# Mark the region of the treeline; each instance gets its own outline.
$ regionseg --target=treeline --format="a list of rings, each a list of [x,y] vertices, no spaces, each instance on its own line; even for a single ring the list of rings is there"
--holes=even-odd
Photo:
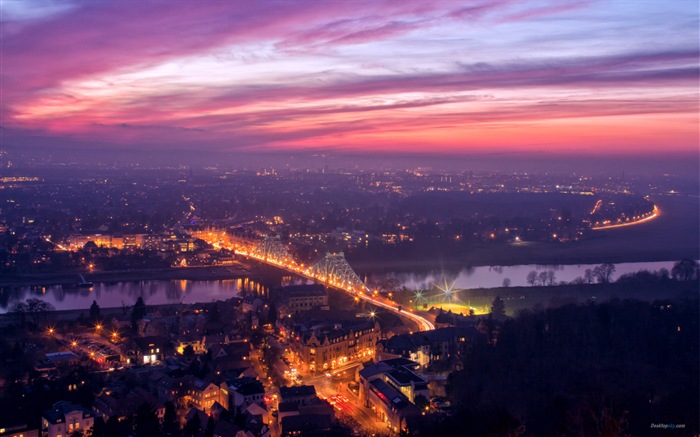
[[[615,282],[625,284],[650,284],[660,282],[666,282],[670,280],[680,281],[684,282],[696,280],[700,279],[700,266],[696,260],[684,259],[675,263],[671,271],[667,269],[663,268],[657,271],[642,270],[638,272],[621,275]],[[604,263],[591,269],[586,269],[583,276],[578,277],[569,283],[565,281],[556,282],[556,275],[554,270],[550,270],[538,272],[534,270],[529,272],[526,278],[527,282],[530,286],[549,286],[573,284],[571,285],[591,284],[596,283],[605,284],[613,282],[612,277],[616,270],[615,265],[610,263]]]
[[[496,436],[507,435],[544,436],[567,435],[606,436],[648,435],[651,424],[684,425],[675,435],[694,435],[699,431],[698,414],[700,387],[698,383],[699,346],[698,297],[687,300],[646,302],[614,300],[600,304],[571,305],[539,311],[521,311],[518,316],[503,323],[496,342],[475,344],[472,351],[463,358],[463,370],[450,375],[449,393],[456,411],[452,416],[418,426],[417,433],[422,436],[465,435]]]

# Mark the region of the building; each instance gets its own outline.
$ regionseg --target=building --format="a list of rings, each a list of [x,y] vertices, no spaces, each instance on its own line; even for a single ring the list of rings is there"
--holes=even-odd
[[[317,397],[315,387],[312,385],[303,385],[299,386],[283,386],[279,387],[280,397],[280,403],[303,404],[307,404]]]
[[[213,405],[217,403],[228,409],[230,393],[225,386],[223,391],[220,386],[212,382],[205,381],[194,377],[189,376],[184,378],[180,385],[184,389],[181,393],[180,401],[183,406],[195,408],[209,414]]]
[[[429,403],[430,395],[428,381],[413,371],[421,365],[403,358],[397,358],[376,363],[365,367],[359,371],[359,395],[361,402],[383,421],[392,432],[406,431],[407,425],[407,419],[421,414],[421,409],[415,404],[423,405]]]
[[[224,383],[229,391],[233,401],[231,404],[237,407],[246,407],[254,403],[264,404],[265,390],[263,384],[257,379],[248,377],[244,377]]]
[[[461,356],[465,353],[476,338],[483,336],[477,329],[472,326],[449,327],[410,334],[403,334],[380,340],[377,345],[377,356],[379,360],[384,360],[402,357],[418,363],[425,368],[429,363],[442,362]]]
[[[184,350],[189,346],[191,346],[195,354],[203,354],[207,352],[207,350],[205,346],[206,342],[206,336],[194,333],[181,336],[176,343],[176,350],[178,354],[184,354]]]
[[[363,321],[361,322],[337,323],[323,323],[307,328],[303,326],[298,326],[289,333],[290,341],[290,348],[295,358],[295,363],[304,371],[318,372],[330,370],[350,363],[368,360],[374,356],[377,342],[380,334],[379,324],[372,321]]]
[[[157,399],[155,396],[139,386],[130,390],[126,390],[118,388],[115,390],[104,390],[101,394],[97,396],[93,404],[94,409],[96,414],[100,415],[106,421],[113,417],[121,421],[136,413],[138,409],[143,403],[147,403],[154,407],[159,420],[163,418],[165,411],[164,404]]]
[[[334,417],[335,410],[328,402],[317,397],[315,387],[311,385],[280,387],[280,401],[278,411],[278,419],[280,426],[282,436],[303,435],[306,433],[316,433],[330,430]]]
[[[306,311],[318,308],[329,310],[328,301],[328,294],[324,285],[320,284],[312,284],[310,285],[298,285],[281,287],[272,290],[271,296],[274,301],[279,302],[282,310],[286,313],[296,313],[302,311]]]
[[[148,337],[138,337],[131,340],[132,344],[128,354],[131,363],[151,365],[159,363],[164,359],[163,347],[167,344],[167,340],[165,337],[153,336]]]
[[[67,437],[77,431],[86,432],[90,430],[94,424],[94,413],[90,410],[84,407],[65,401],[61,401],[54,404],[52,408],[45,411],[42,415],[42,437]]]
[[[39,437],[39,430],[26,424],[20,423],[12,425],[0,425],[0,437]]]
[[[48,353],[46,355],[47,360],[55,366],[58,367],[69,367],[78,365],[80,361],[80,357],[74,353],[70,351],[60,351],[62,352]]]

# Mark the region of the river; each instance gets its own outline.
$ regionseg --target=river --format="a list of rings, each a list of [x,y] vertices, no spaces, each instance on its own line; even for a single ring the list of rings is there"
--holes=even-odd
[[[126,307],[132,306],[140,295],[148,305],[205,302],[227,299],[236,296],[242,291],[248,291],[264,294],[279,283],[261,283],[248,278],[202,281],[180,280],[157,280],[108,283],[95,283],[92,288],[67,288],[60,286],[11,287],[0,288],[0,313],[6,313],[16,302],[22,302],[31,297],[39,298],[51,304],[58,310],[88,310],[93,300],[102,308]],[[459,271],[434,271],[423,274],[408,272],[396,272],[362,278],[378,284],[390,277],[394,283],[413,289],[427,289],[435,284],[442,285],[446,284],[454,289],[492,288],[502,286],[505,278],[510,279],[510,286],[527,286],[527,274],[531,271],[554,271],[556,282],[564,281],[569,282],[583,275],[586,269],[593,269],[598,265],[556,265],[552,266],[530,265],[519,265],[515,266],[505,266],[465,268]],[[657,271],[663,268],[670,270],[673,266],[673,261],[665,262],[616,263],[613,280],[624,274],[644,270]]]
[[[248,278],[202,281],[180,280],[154,280],[107,283],[96,283],[90,288],[67,288],[59,285],[53,286],[11,287],[0,288],[0,314],[8,312],[13,304],[33,297],[41,299],[51,304],[58,310],[72,310],[89,309],[94,299],[101,308],[128,307],[132,306],[138,297],[142,297],[147,305],[159,305],[183,303],[187,304],[229,299],[236,296],[242,291],[250,291],[265,295],[268,290],[267,286]]]
[[[534,271],[538,273],[553,270],[555,282],[570,282],[579,277],[583,277],[587,269],[595,269],[599,264],[588,265],[584,264],[578,265],[527,265],[505,266],[488,266],[465,268],[458,270],[433,271],[426,273],[418,274],[409,272],[391,273],[372,275],[369,279],[380,283],[387,278],[394,278],[404,286],[410,289],[427,289],[433,284],[444,285],[445,281],[451,288],[460,289],[494,288],[503,286],[506,277],[510,282],[510,286],[527,286],[527,276],[529,272]],[[642,270],[657,271],[664,268],[670,271],[676,261],[664,261],[660,262],[646,262],[624,263],[615,264],[615,270],[612,276],[613,281],[624,274],[637,272]]]

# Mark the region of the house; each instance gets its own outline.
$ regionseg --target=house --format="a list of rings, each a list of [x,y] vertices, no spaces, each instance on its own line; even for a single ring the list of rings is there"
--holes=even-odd
[[[264,403],[265,390],[263,384],[255,378],[245,377],[230,381],[227,384],[231,391],[231,394],[233,398],[233,404],[237,407],[245,407],[255,403]]]
[[[370,382],[368,386],[368,401],[369,407],[387,426],[392,432],[407,431],[407,419],[420,415],[420,410],[396,389],[385,382],[381,379],[375,379]]]
[[[278,406],[278,419],[280,422],[286,417],[303,415],[302,416],[316,415],[317,416],[329,416],[331,421],[334,417],[335,411],[332,405],[327,401],[314,396],[314,398],[302,404],[291,402],[281,402]]]
[[[206,413],[210,413],[212,406],[217,402],[228,409],[229,401],[229,397],[227,392],[222,393],[221,388],[216,384],[210,381],[205,381],[191,376],[185,378],[184,384],[185,390],[180,401],[185,407],[193,407]]]
[[[151,336],[131,339],[131,344],[127,354],[132,363],[153,365],[161,362],[164,358],[164,348],[167,343],[166,337]]]
[[[473,326],[439,328],[434,330],[408,334],[396,335],[388,339],[381,339],[377,345],[377,357],[381,360],[402,357],[415,361],[424,367],[433,362],[447,361],[451,358],[464,354],[475,339],[483,335]]]
[[[250,416],[260,423],[267,425],[268,423],[268,410],[264,406],[259,403],[252,403],[247,406],[245,410],[244,410],[246,414]]]
[[[230,342],[230,337],[226,334],[216,334],[214,335],[210,334],[205,336],[205,345],[204,345],[207,350],[210,350],[213,346],[218,345],[228,345]]]
[[[229,357],[235,357],[240,360],[244,359],[248,359],[251,349],[250,343],[246,340],[232,342],[228,340],[228,336],[225,336],[226,343],[214,343],[209,346],[206,346],[206,349],[211,352],[212,359],[216,360],[220,358]],[[206,339],[206,344],[210,344],[208,335]]]
[[[81,357],[70,351],[60,351],[62,352],[48,353],[46,355],[46,359],[56,367],[70,367],[78,365]]]
[[[61,437],[68,436],[77,431],[86,432],[93,428],[95,415],[92,411],[82,406],[65,401],[61,401],[54,404],[52,408],[42,413],[42,435],[46,437]]]
[[[184,354],[184,350],[189,346],[191,346],[195,354],[203,354],[207,352],[205,345],[206,336],[198,334],[190,334],[184,335],[179,338],[176,343],[176,350],[178,354]]]
[[[124,389],[107,390],[97,396],[93,404],[96,413],[101,414],[105,421],[115,417],[121,420],[133,415],[142,404],[147,403],[155,408],[157,417],[162,420],[165,412],[164,403],[160,402],[156,397],[141,387],[137,387],[127,391]]]
[[[319,433],[330,430],[332,425],[332,419],[325,415],[306,414],[302,415],[287,416],[280,420],[281,434],[282,437],[303,435],[306,433]]]
[[[302,385],[300,386],[283,386],[279,387],[280,397],[280,403],[307,404],[316,398],[316,391],[314,385]]]
[[[248,437],[247,433],[237,426],[227,421],[219,421],[215,426],[213,433],[213,437]]]
[[[4,423],[0,423],[0,437],[39,437],[39,429],[28,425],[24,423],[16,423],[12,425],[7,425]]]
[[[417,401],[422,397],[426,403],[431,398],[427,380],[414,372],[420,365],[404,358],[398,358],[379,362],[366,366],[359,372],[359,386],[360,390],[359,397],[364,406],[370,408],[372,412],[382,420],[392,432],[406,431],[408,419],[418,415],[422,412],[416,405]]]

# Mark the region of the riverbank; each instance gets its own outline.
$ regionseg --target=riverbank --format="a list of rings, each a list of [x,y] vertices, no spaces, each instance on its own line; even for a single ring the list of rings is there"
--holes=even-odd
[[[82,309],[56,310],[48,314],[46,320],[41,324],[52,325],[61,322],[75,322],[82,318],[89,318],[89,307]],[[116,307],[100,307],[100,319],[104,321],[109,321],[113,318],[124,315],[124,307],[120,306]],[[155,305],[148,305],[149,311],[153,309],[158,309],[163,314],[175,314],[181,306],[178,304],[157,304]],[[14,315],[10,313],[0,313],[0,326],[6,326],[15,323]]]
[[[221,266],[186,267],[176,267],[164,269],[152,269],[92,272],[86,271],[60,272],[44,274],[22,275],[13,275],[3,276],[0,280],[0,287],[46,286],[67,284],[76,285],[80,282],[80,275],[84,277],[87,282],[102,283],[153,280],[189,280],[196,281],[230,279],[255,276],[258,272],[255,266],[241,263],[237,263],[233,265]]]
[[[455,292],[452,303],[463,306],[465,316],[470,306],[477,309],[477,313],[488,313],[494,298],[499,295],[504,301],[507,315],[514,316],[521,310],[532,310],[538,308],[550,308],[573,304],[580,304],[588,302],[594,302],[598,303],[616,299],[622,300],[629,299],[649,302],[671,300],[682,298],[698,299],[698,281],[679,282],[675,281],[668,281],[662,284],[657,283],[641,284],[622,284],[618,283],[545,286],[505,287],[462,290]],[[445,302],[441,300],[427,303],[429,307],[438,307]],[[411,303],[403,302],[408,308]]]

